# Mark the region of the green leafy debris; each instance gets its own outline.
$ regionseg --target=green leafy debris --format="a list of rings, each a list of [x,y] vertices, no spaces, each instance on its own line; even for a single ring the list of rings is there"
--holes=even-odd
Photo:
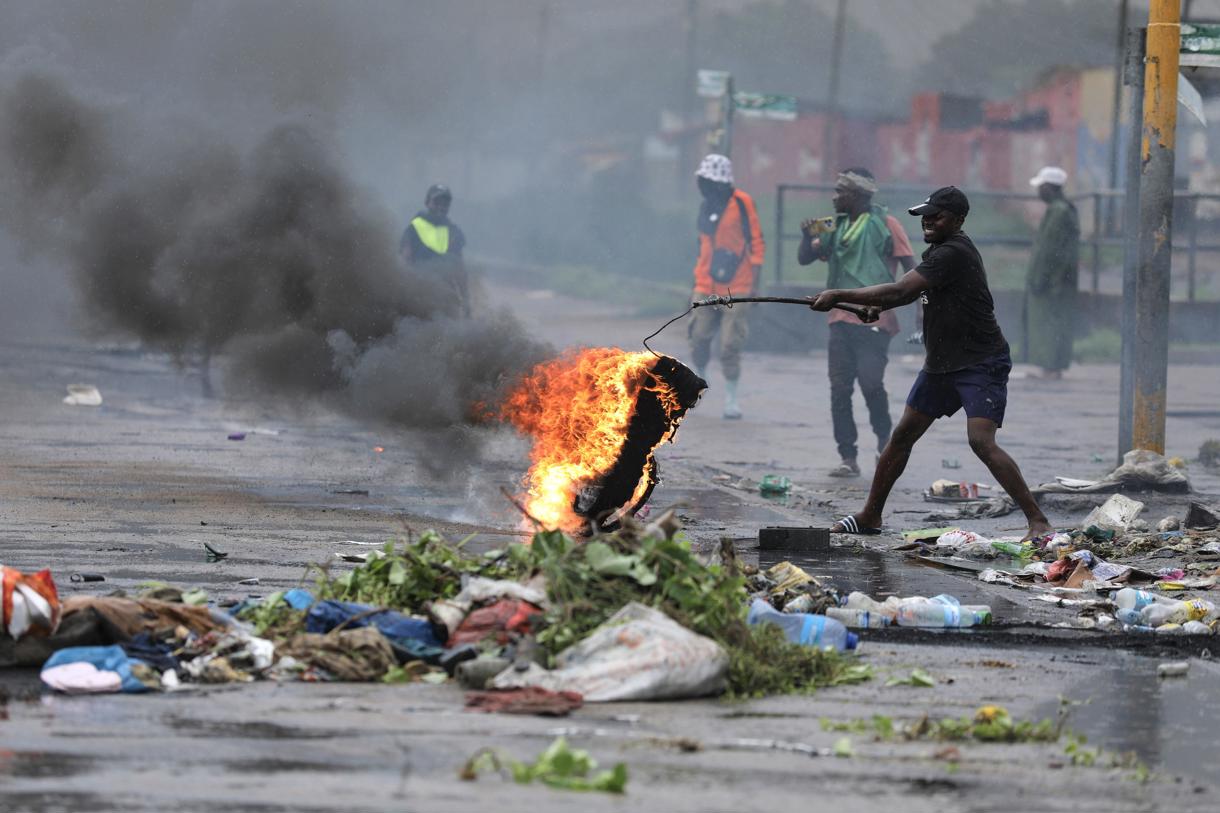
[[[459,592],[462,574],[518,580],[540,574],[545,580],[550,606],[536,629],[536,639],[548,658],[583,639],[625,605],[633,601],[656,608],[692,631],[717,641],[729,655],[728,695],[736,698],[811,691],[818,687],[862,682],[872,678],[872,669],[838,653],[790,643],[774,625],[749,626],[746,622],[749,598],[747,583],[734,564],[704,564],[682,535],[649,535],[640,524],[626,518],[619,530],[581,542],[559,531],[538,531],[528,545],[518,543],[481,555],[470,554],[431,531],[400,544],[387,543],[380,556],[337,576],[325,566],[316,566],[318,596],[419,613],[433,600],[453,597]]]
[[[459,772],[459,777],[468,781],[476,780],[479,774],[490,770],[510,775],[516,783],[527,784],[538,781],[552,788],[577,791],[595,791],[624,794],[628,776],[626,764],[619,762],[609,770],[594,773],[598,765],[585,749],[572,749],[563,736],[556,738],[531,764],[510,759],[490,749],[483,749],[470,758]]]
[[[920,687],[935,687],[937,680],[920,668],[913,668],[909,676],[902,678],[893,677],[886,681],[885,686],[887,687],[901,685]]]

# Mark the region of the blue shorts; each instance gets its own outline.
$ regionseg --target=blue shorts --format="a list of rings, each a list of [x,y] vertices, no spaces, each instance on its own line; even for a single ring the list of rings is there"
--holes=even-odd
[[[908,396],[907,405],[914,410],[934,418],[950,416],[963,407],[968,418],[987,418],[1002,426],[1007,401],[1007,383],[1012,364],[1009,353],[1005,352],[968,367],[948,373],[920,372]]]

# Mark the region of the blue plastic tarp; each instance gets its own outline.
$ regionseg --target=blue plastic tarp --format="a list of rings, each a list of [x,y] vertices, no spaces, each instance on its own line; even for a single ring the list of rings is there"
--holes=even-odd
[[[368,613],[346,625],[344,629],[373,626],[394,643],[406,649],[411,649],[411,641],[434,647],[442,647],[444,643],[436,638],[431,622],[425,619],[412,618],[396,611],[386,609],[371,613],[375,608],[369,605],[331,600],[323,600],[314,605],[306,615],[306,631],[317,633],[327,633],[357,615]]]

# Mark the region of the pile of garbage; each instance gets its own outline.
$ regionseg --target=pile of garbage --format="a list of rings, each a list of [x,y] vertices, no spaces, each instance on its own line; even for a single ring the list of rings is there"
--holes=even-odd
[[[1074,528],[1026,541],[1013,538],[991,539],[961,528],[941,528],[909,533],[910,547],[923,555],[951,559],[996,560],[995,565],[982,570],[978,577],[984,581],[1047,591],[1049,599],[1079,607],[1083,613],[1071,625],[1079,627],[1186,634],[1215,634],[1220,628],[1212,603],[1201,599],[1182,601],[1169,594],[1181,595],[1184,590],[1213,590],[1220,581],[1220,517],[1209,507],[1193,502],[1184,518],[1166,517],[1152,527],[1139,517],[1145,503],[1114,493]],[[1180,560],[1180,566],[1163,567],[1148,563],[1169,556]],[[1135,584],[1160,593],[1130,589]]]
[[[626,519],[619,530],[580,542],[558,531],[538,532],[530,542],[475,555],[431,532],[363,555],[357,567],[336,575],[331,564],[314,566],[315,585],[249,599],[225,609],[183,603],[204,596],[161,588],[140,596],[79,596],[59,604],[49,572],[26,576],[5,568],[5,634],[0,639],[0,665],[41,665],[44,683],[64,692],[175,690],[198,684],[261,680],[435,682],[457,679],[470,690],[468,706],[480,710],[562,714],[584,702],[792,692],[869,677],[841,653],[857,643],[839,621],[819,613],[837,608],[839,595],[788,562],[764,572],[738,565],[729,545],[711,565],[693,553],[670,512],[647,526]],[[10,579],[21,599],[8,616]]]

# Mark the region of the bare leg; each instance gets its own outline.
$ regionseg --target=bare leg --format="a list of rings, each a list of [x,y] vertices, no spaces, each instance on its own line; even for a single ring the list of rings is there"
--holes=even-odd
[[[859,526],[870,528],[880,527],[884,507],[892,488],[904,470],[914,445],[936,419],[907,407],[881,453],[871,484],[869,496],[863,510],[854,515]],[[837,522],[830,530],[837,533],[846,530]]]
[[[996,443],[995,436],[997,424],[988,418],[976,417],[967,420],[968,437],[971,448],[1024,513],[1028,523],[1028,531],[1024,539],[1026,540],[1054,531],[1031,493],[1015,461]]]

